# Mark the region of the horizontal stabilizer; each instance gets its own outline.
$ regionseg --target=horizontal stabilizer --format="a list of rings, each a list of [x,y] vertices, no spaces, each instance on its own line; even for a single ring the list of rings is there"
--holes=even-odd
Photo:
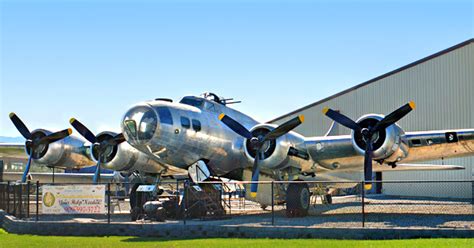
[[[465,169],[465,167],[456,165],[448,165],[426,164],[405,164],[403,163],[397,164],[395,168],[392,168],[392,166],[386,164],[382,165],[374,163],[373,168],[374,172],[379,172],[400,171],[417,171],[438,170],[460,170]]]

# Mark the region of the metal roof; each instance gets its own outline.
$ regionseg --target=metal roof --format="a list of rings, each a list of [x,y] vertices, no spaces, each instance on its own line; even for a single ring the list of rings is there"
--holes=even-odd
[[[433,59],[437,57],[441,56],[452,51],[473,43],[474,43],[474,38],[470,39],[458,44],[436,53],[416,61],[384,74],[357,85],[328,97],[308,105],[295,110],[291,112],[276,118],[267,122],[271,123],[292,115],[327,101],[350,92],[367,85],[405,70],[413,67],[417,65]]]

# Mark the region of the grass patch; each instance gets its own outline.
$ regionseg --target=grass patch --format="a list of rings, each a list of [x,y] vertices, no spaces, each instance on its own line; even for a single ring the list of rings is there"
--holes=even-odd
[[[474,247],[474,239],[419,239],[397,240],[340,240],[318,239],[246,239],[226,238],[204,239],[174,239],[152,238],[130,237],[120,237],[116,236],[106,237],[43,236],[9,234],[0,228],[0,247],[46,247],[50,248],[57,247],[101,247],[99,248],[111,247],[115,248],[122,247],[184,247],[188,248],[207,247],[230,247],[234,248],[243,247],[269,247],[273,248],[282,247],[349,247],[353,248],[358,247],[394,247],[398,248],[403,247],[428,247],[432,248],[441,247]]]

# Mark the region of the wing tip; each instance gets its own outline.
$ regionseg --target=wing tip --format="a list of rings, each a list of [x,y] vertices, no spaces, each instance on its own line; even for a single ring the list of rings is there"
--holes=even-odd
[[[409,103],[409,107],[410,106],[412,110],[416,108],[416,105],[414,101],[410,101]]]
[[[13,118],[11,117],[15,116],[17,115],[13,112],[12,111],[9,115],[9,118]]]
[[[71,124],[77,120],[74,118],[70,118],[69,123]]]

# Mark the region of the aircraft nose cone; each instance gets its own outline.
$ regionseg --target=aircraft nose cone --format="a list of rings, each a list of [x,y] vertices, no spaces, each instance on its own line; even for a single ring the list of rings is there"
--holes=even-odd
[[[148,106],[136,106],[127,111],[122,121],[122,130],[127,141],[132,144],[143,144],[148,142],[153,138],[158,127],[158,118],[156,113],[152,107]]]

